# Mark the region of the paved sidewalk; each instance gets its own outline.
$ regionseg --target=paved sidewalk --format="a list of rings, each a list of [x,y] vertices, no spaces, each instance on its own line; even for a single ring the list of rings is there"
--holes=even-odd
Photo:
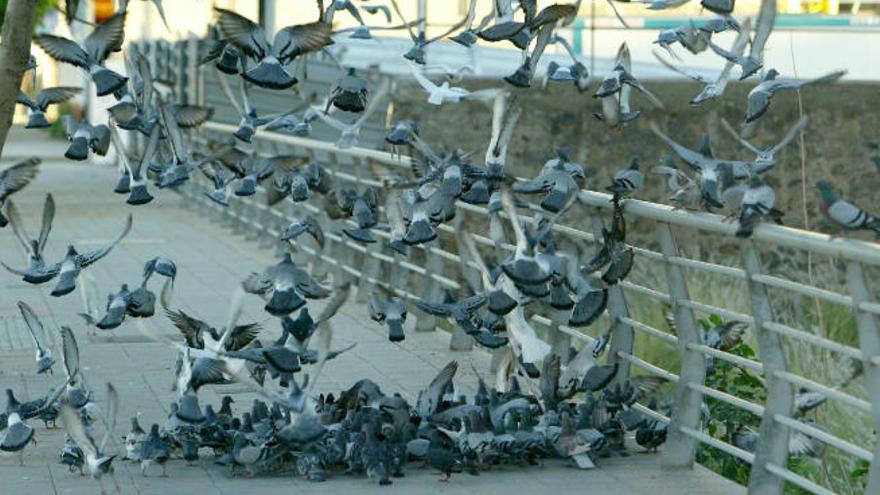
[[[86,270],[96,279],[101,300],[124,284],[139,285],[144,261],[159,254],[174,258],[179,268],[174,305],[219,326],[223,324],[231,291],[244,276],[277,261],[275,254],[233,235],[195,212],[181,207],[181,198],[168,191],[156,192],[157,199],[149,206],[132,208],[111,191],[116,179],[116,168],[46,160],[35,183],[14,198],[29,231],[36,235],[44,195],[51,190],[57,203],[56,221],[45,252],[50,262],[61,258],[69,241],[82,250],[93,249],[116,235],[129,212],[135,213],[132,233],[111,255]],[[505,467],[476,477],[456,475],[451,483],[438,483],[432,471],[410,467],[405,478],[381,488],[363,478],[336,474],[327,483],[315,484],[292,478],[231,479],[206,454],[198,467],[186,467],[182,461],[169,462],[169,478],[141,477],[138,466],[117,462],[116,476],[125,494],[209,494],[278,493],[365,493],[391,490],[400,493],[545,493],[575,489],[599,493],[669,495],[745,492],[739,487],[699,467],[692,471],[660,472],[660,456],[635,453],[627,459],[600,459],[598,470],[578,471],[560,462],[549,462],[542,468]],[[116,447],[121,450],[118,438],[126,433],[130,417],[140,412],[142,425],[164,422],[173,394],[170,390],[175,353],[143,336],[130,321],[115,331],[90,337],[77,313],[83,309],[79,291],[60,299],[49,297],[50,285],[34,288],[5,273],[0,274],[0,388],[12,387],[20,399],[36,397],[61,381],[60,348],[55,376],[35,376],[32,345],[15,306],[18,299],[29,303],[43,320],[48,334],[56,336],[59,325],[70,325],[79,339],[84,372],[99,401],[104,401],[104,382],[111,380],[122,396]],[[365,309],[350,301],[333,321],[335,349],[356,341],[358,346],[328,365],[316,388],[321,392],[336,392],[365,376],[378,382],[386,392],[401,391],[409,400],[452,358],[462,363],[457,381],[466,392],[473,389],[472,363],[478,370],[488,370],[488,355],[481,352],[449,353],[447,333],[416,333],[410,329],[402,346],[388,343],[384,328],[370,322]],[[0,454],[0,494],[98,494],[98,483],[71,473],[57,463],[63,433],[46,430],[39,421],[33,421],[36,443],[25,450],[25,467],[19,467],[17,457]],[[267,317],[258,298],[248,296],[242,321],[258,321],[264,324],[263,339],[272,339],[280,333],[277,319]],[[218,404],[221,395],[232,394],[239,408],[249,408],[254,396],[237,385],[201,389],[202,404]],[[9,229],[0,231],[0,257],[7,263],[22,265],[25,260]],[[179,338],[167,318],[159,314],[148,322],[160,333]],[[27,144],[18,143],[16,149],[29,149]]]

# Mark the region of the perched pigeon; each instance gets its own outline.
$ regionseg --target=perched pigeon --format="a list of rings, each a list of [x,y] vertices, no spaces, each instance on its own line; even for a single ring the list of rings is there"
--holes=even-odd
[[[824,180],[816,183],[816,187],[820,193],[820,208],[824,214],[836,224],[846,230],[857,230],[861,229],[874,231],[877,238],[880,238],[880,219],[852,204],[836,196],[833,189],[833,185],[828,181]]]

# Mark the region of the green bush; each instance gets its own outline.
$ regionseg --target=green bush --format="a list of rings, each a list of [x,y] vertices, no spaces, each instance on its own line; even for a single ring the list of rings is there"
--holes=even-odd
[[[57,0],[36,0],[37,5],[36,8],[35,25],[37,25],[53,8],[57,3]],[[0,0],[0,26],[2,26],[5,16],[8,0]]]

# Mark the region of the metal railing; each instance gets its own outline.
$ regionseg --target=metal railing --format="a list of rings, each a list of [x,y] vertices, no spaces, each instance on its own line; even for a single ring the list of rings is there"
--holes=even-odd
[[[759,225],[750,239],[734,238],[736,227],[718,215],[675,210],[669,206],[627,199],[623,209],[628,221],[654,225],[656,239],[633,241],[637,267],[660,269],[663,288],[634,276],[610,288],[607,315],[593,327],[608,325],[612,334],[608,361],[620,363],[617,380],[627,380],[631,372],[660,376],[675,384],[674,400],[669,416],[637,403],[635,409],[670,425],[662,456],[664,468],[692,468],[698,445],[712,447],[751,465],[749,494],[782,494],[786,482],[818,495],[835,491],[789,469],[789,439],[794,432],[813,438],[851,459],[870,462],[866,493],[880,493],[880,463],[874,463],[879,443],[870,438],[843,438],[797,416],[795,409],[796,390],[820,392],[841,408],[866,417],[873,431],[880,431],[880,296],[867,283],[880,272],[880,245],[769,224]],[[356,282],[360,301],[377,285],[411,300],[440,300],[442,289],[457,290],[479,277],[475,263],[457,245],[462,225],[486,225],[487,209],[458,201],[455,225],[440,224],[437,241],[411,249],[409,258],[383,251],[381,242],[364,246],[337,232],[319,204],[286,202],[267,207],[264,188],[250,198],[235,198],[226,209],[210,201],[204,193],[211,189],[204,178],[195,177],[179,189],[187,203],[208,212],[233,229],[284,251],[292,246],[279,240],[292,218],[310,212],[324,227],[327,242],[323,250],[301,240],[294,245],[298,263],[309,264],[318,277],[332,271],[335,280]],[[258,132],[254,144],[259,152],[297,154],[322,165],[339,185],[383,187],[373,172],[409,168],[407,157],[365,148],[337,149],[333,143],[269,132]],[[789,298],[807,298],[821,304],[840,306],[850,313],[858,334],[854,342],[833,338],[804,324],[794,324],[779,316],[779,301]],[[700,413],[706,398],[736,407],[760,418],[759,435],[753,453],[707,433]],[[862,397],[799,373],[790,364],[792,352],[805,349],[818,355],[861,363],[867,393]],[[762,258],[781,252],[788,259],[823,257],[843,263],[841,288],[829,289],[768,273]],[[758,347],[757,356],[747,357],[705,346],[698,315],[714,315],[747,323]],[[763,379],[767,393],[763,403],[738,397],[734,391],[711,388],[706,381],[706,357],[729,363]],[[590,218],[579,225],[562,223],[553,227],[558,237],[579,244],[595,244],[611,208],[610,195],[583,189],[578,197]],[[565,363],[572,343],[588,344],[595,340],[582,329],[570,327],[563,312],[539,310],[529,317]],[[689,285],[697,275],[711,277],[719,283],[742,287],[748,298],[748,310],[734,308],[732,304],[709,304],[698,299]],[[705,236],[726,241],[740,254],[722,264],[712,262],[709,257],[689,257],[677,243]],[[651,304],[670,308],[677,332],[673,333],[638,319],[634,314]],[[233,132],[236,126],[209,121],[191,139],[196,145]],[[643,356],[648,345],[674,348],[678,364],[664,366]],[[474,234],[476,243],[504,255],[514,248]],[[184,86],[190,101],[203,101],[203,83],[191,80]],[[438,328],[435,317],[417,313],[416,331],[430,331]],[[457,350],[470,348],[472,342],[457,330],[450,344]],[[389,234],[378,229],[373,233],[387,240]],[[177,53],[197,53],[194,49]]]

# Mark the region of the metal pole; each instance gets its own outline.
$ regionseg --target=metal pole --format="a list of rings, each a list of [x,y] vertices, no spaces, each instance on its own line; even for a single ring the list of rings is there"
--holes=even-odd
[[[422,32],[426,30],[427,22],[427,0],[417,0],[417,18],[421,20],[419,24],[419,28]]]
[[[595,39],[596,17],[596,0],[591,0],[590,19],[590,74],[593,75],[595,74]]]

